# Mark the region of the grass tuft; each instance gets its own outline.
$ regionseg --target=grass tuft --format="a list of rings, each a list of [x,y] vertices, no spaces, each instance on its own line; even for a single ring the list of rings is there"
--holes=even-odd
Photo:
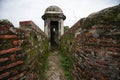
[[[64,74],[67,78],[69,80],[73,80],[71,75],[70,68],[70,61],[68,57],[63,54],[60,55],[60,56],[63,68],[64,68],[65,74]]]

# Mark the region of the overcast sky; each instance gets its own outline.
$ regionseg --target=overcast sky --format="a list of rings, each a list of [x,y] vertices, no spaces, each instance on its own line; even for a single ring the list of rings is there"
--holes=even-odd
[[[50,6],[53,5],[59,6],[63,11],[66,17],[66,19],[64,23],[64,25],[71,27],[71,26],[81,18],[86,17],[90,14],[94,12],[96,12],[108,7],[114,6],[120,4],[120,0],[0,0],[0,19],[7,19],[11,21],[15,27],[19,27],[19,21],[22,21],[31,20],[36,24],[43,30],[44,28],[44,22],[41,17],[44,13],[45,9]]]

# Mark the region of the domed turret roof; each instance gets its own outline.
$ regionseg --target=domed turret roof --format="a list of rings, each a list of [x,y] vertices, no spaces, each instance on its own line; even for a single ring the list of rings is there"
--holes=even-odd
[[[57,6],[49,6],[45,11],[45,13],[63,13],[63,11]]]
[[[44,20],[48,18],[60,18],[64,20],[66,19],[66,17],[63,13],[62,9],[57,6],[52,5],[54,6],[49,6],[45,11],[44,16],[43,14],[42,19],[44,19]]]

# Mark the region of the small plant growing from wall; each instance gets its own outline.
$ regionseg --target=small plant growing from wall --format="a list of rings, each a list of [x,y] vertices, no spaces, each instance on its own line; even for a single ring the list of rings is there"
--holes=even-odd
[[[3,19],[1,20],[0,21],[0,22],[11,23],[8,19]]]
[[[64,32],[66,32],[69,28],[69,26],[64,26]]]

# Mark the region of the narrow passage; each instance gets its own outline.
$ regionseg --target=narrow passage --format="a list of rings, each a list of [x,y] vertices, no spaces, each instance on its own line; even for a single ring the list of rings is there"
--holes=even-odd
[[[52,51],[49,56],[48,59],[48,69],[46,71],[46,79],[44,80],[66,80],[64,75],[64,71],[61,65],[60,57],[58,53],[58,51]]]

